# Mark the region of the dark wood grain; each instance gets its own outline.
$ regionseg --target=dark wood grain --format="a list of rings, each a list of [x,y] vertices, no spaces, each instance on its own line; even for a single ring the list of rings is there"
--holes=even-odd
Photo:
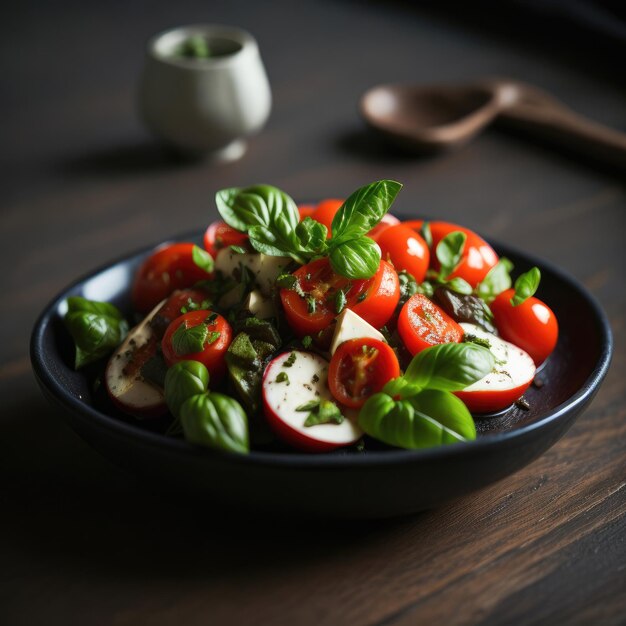
[[[462,151],[438,159],[417,159],[394,152],[366,132],[356,114],[360,94],[378,82],[464,80],[483,75],[507,75],[542,86],[585,115],[624,130],[624,85],[593,69],[590,49],[560,50],[558,56],[501,37],[401,5],[301,2],[297,8],[283,0],[271,3],[120,3],[13,6],[6,18],[0,60],[3,79],[0,229],[4,313],[0,333],[0,526],[0,624],[340,624],[620,624],[626,613],[626,422],[624,398],[624,245],[626,193],[622,178],[531,143],[523,137],[490,131]],[[137,247],[204,224],[216,215],[210,197],[221,187],[267,180],[302,198],[344,195],[365,182],[391,176],[406,184],[397,207],[457,221],[557,263],[580,279],[599,299],[609,314],[616,339],[615,361],[598,396],[568,434],[537,462],[505,481],[436,510],[405,519],[360,523],[298,523],[212,509],[210,502],[190,502],[115,468],[66,428],[36,388],[27,355],[28,334],[38,313],[55,293],[80,274]],[[145,38],[164,27],[199,21],[237,23],[257,35],[275,94],[271,120],[241,161],[221,167],[172,161],[153,144],[134,116],[133,96]]]

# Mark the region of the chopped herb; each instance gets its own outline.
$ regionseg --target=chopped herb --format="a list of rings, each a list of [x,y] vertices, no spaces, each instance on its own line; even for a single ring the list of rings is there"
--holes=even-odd
[[[214,268],[214,262],[212,256],[205,250],[196,245],[194,245],[192,249],[192,259],[194,264],[201,269],[208,273],[212,272]]]
[[[335,403],[328,400],[323,400],[317,403],[317,407],[313,408],[304,422],[304,427],[310,427],[315,425],[331,423],[340,424],[344,421],[344,417]]]
[[[359,303],[363,302],[367,297],[367,293],[365,292],[358,296],[357,301]]]
[[[231,245],[230,248],[231,251],[237,254],[244,254],[247,252],[246,251],[243,247],[236,245]]]
[[[319,401],[312,400],[299,406],[294,409],[298,412],[304,412],[311,411],[319,407],[320,403]]]
[[[304,337],[301,340],[303,347],[307,349],[311,347],[313,340],[311,336],[308,335]]]
[[[202,323],[189,328],[183,322],[172,335],[172,346],[176,355],[181,356],[192,353],[200,352],[204,349],[204,345],[208,338],[209,333],[206,324]]]
[[[314,374],[311,381],[313,384],[317,383],[320,379],[318,375],[316,374]]]
[[[347,302],[345,292],[340,288],[335,295],[335,309],[337,314],[341,313],[345,307]]]
[[[316,311],[316,299],[312,296],[308,296],[306,297],[307,309],[309,314],[314,314]]]
[[[284,362],[282,367],[292,367],[295,362],[297,357],[296,352],[291,352],[288,358]]]
[[[208,332],[206,343],[209,345],[213,343],[218,340],[221,334],[219,331],[213,331],[209,333]]]
[[[465,333],[463,337],[462,341],[466,343],[473,343],[484,347],[490,349],[491,345],[488,339],[482,338],[470,333]]]
[[[288,384],[290,384],[289,378],[286,372],[280,372],[277,376],[275,380],[276,383],[280,383],[285,382]]]

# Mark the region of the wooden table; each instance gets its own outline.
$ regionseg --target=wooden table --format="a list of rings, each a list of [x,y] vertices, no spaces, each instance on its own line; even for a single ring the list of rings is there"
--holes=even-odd
[[[546,87],[580,111],[624,130],[624,85],[609,77],[603,58],[595,59],[585,41],[552,54],[540,45],[523,48],[521,38],[441,19],[441,14],[416,11],[405,5],[281,1],[270,3],[102,3],[97,7],[18,4],[4,20],[2,43],[2,193],[0,223],[4,315],[0,333],[0,422],[1,538],[0,624],[388,624],[618,624],[626,614],[626,426],[624,404],[624,250],[626,191],[622,179],[516,137],[490,131],[464,150],[440,159],[416,159],[390,151],[367,134],[355,111],[359,95],[372,84],[399,80],[452,81],[491,74],[510,75]],[[608,311],[616,338],[615,361],[597,398],[568,434],[543,457],[511,478],[433,511],[392,521],[304,524],[265,522],[252,513],[234,524],[206,504],[165,497],[158,488],[115,468],[72,433],[37,390],[26,351],[34,318],[52,296],[76,276],[132,249],[205,224],[217,215],[211,198],[218,188],[266,180],[301,198],[344,195],[366,182],[388,176],[406,184],[396,207],[457,221],[555,262],[584,282]],[[134,94],[145,38],[164,27],[203,21],[236,23],[257,35],[274,90],[273,117],[241,161],[222,166],[172,163],[153,145],[134,115]]]

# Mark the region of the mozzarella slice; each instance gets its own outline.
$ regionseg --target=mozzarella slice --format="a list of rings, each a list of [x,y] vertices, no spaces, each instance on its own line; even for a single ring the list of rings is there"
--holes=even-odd
[[[366,321],[358,315],[349,309],[345,309],[337,318],[337,325],[331,342],[330,351],[332,356],[340,344],[348,340],[366,337],[385,341],[384,336]]]
[[[267,319],[275,316],[274,305],[271,298],[263,296],[260,290],[253,290],[248,296],[244,304],[245,307],[251,314],[260,319]]]
[[[465,388],[463,392],[480,391],[503,391],[522,386],[531,382],[535,374],[535,366],[533,360],[525,351],[511,343],[485,331],[476,325],[467,323],[460,323],[465,334],[489,341],[489,348],[497,361],[492,372],[480,380]]]
[[[298,411],[297,408],[311,401],[334,400],[329,389],[327,381],[329,362],[314,353],[299,351],[281,354],[270,363],[265,373],[263,384],[264,405],[271,425],[272,419],[276,419],[313,442],[318,442],[341,446],[356,442],[363,434],[353,417],[346,417],[341,424],[320,424],[308,427],[304,426],[309,413],[305,411]],[[286,375],[289,381],[281,380],[280,374]],[[291,360],[291,365],[287,365]]]

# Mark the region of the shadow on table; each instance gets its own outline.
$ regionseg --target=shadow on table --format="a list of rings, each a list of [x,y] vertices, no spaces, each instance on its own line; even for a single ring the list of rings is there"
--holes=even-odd
[[[58,168],[62,174],[78,177],[131,177],[142,174],[185,168],[204,163],[202,158],[188,155],[184,155],[156,142],[147,140],[134,143],[113,146],[72,156],[59,162]]]
[[[72,571],[108,573],[116,577],[158,579],[171,577],[174,571],[179,578],[222,579],[229,577],[257,577],[273,571],[300,567],[304,564],[323,561],[339,553],[345,555],[388,539],[389,535],[415,523],[416,517],[374,521],[347,521],[296,519],[266,516],[255,510],[229,511],[210,501],[195,501],[118,469],[88,447],[64,425],[59,411],[48,407],[32,382],[20,405],[4,412],[2,454],[3,538],[10,538],[10,555],[4,560],[9,572],[26,565]]]

